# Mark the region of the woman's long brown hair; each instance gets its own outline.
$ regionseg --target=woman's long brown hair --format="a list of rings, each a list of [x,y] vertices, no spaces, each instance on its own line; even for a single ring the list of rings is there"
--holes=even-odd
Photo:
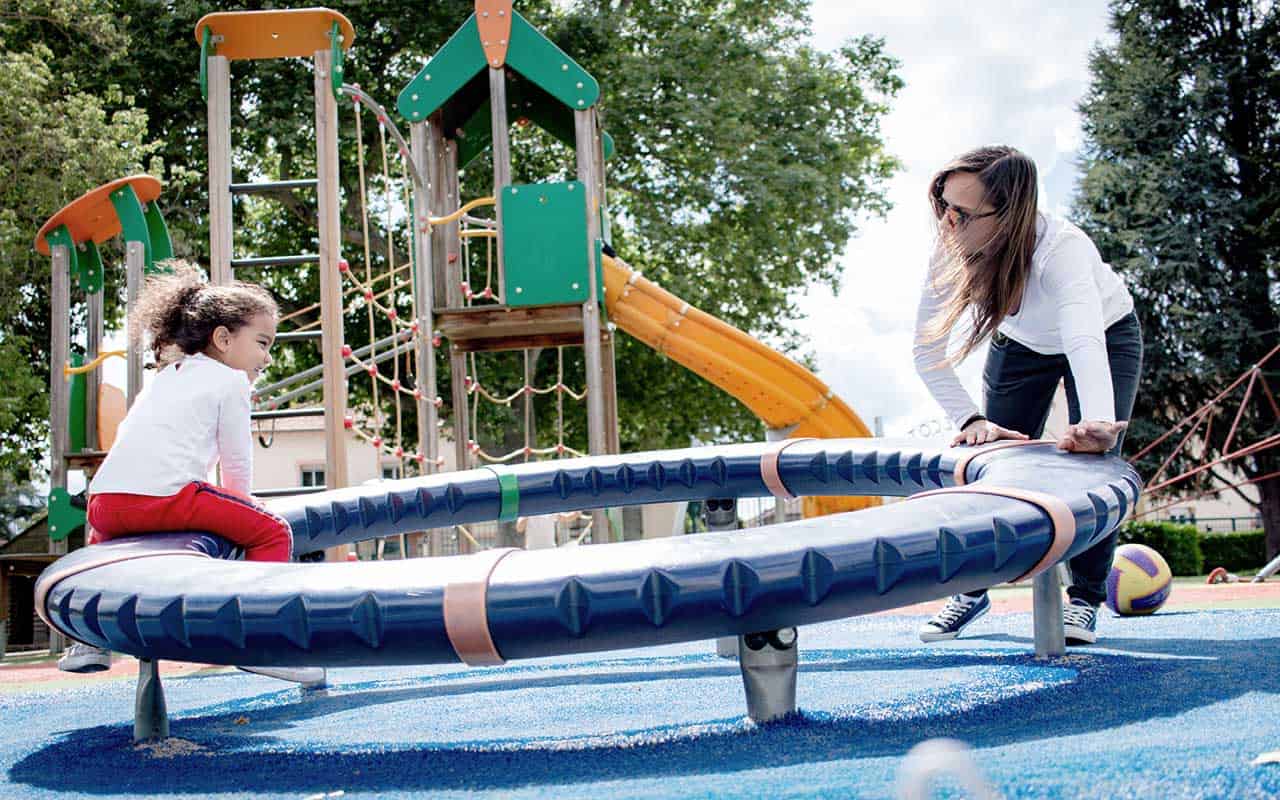
[[[976,252],[966,254],[952,238],[939,234],[945,257],[933,279],[933,288],[943,299],[941,308],[925,328],[924,341],[944,348],[954,326],[968,310],[972,315],[972,326],[957,354],[947,359],[948,363],[958,363],[994,332],[1005,317],[1014,311],[1020,302],[1028,279],[1035,245],[1038,195],[1036,166],[1031,159],[1014,148],[1006,146],[986,146],[960,155],[934,175],[929,186],[929,198],[936,220],[941,223],[945,208],[941,199],[946,180],[953,174],[961,172],[974,174],[985,188],[985,198],[996,211],[993,233]]]

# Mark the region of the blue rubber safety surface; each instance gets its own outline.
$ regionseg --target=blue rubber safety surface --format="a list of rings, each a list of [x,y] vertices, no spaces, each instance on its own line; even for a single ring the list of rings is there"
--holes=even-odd
[[[191,797],[348,798],[455,797],[892,797],[904,753],[924,739],[948,736],[971,744],[978,769],[1006,797],[1260,798],[1280,795],[1280,764],[1251,766],[1256,755],[1280,749],[1280,610],[1171,611],[1146,618],[1121,619],[1102,613],[1099,646],[1073,649],[1062,659],[1040,662],[1031,657],[1031,616],[1017,613],[983,618],[960,641],[926,646],[914,638],[919,616],[866,617],[802,628],[797,718],[761,727],[748,722],[737,663],[715,658],[712,642],[530,661],[498,668],[436,667],[354,668],[331,671],[332,688],[303,698],[298,689],[266,678],[227,671],[165,680],[173,740],[152,752],[131,745],[133,680],[109,681],[71,690],[0,696],[0,797]],[[940,797],[962,796],[954,783],[942,782]]]

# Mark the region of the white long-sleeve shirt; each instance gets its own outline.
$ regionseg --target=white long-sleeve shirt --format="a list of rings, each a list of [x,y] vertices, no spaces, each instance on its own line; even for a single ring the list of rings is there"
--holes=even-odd
[[[1104,331],[1133,311],[1133,300],[1123,282],[1100,256],[1090,238],[1071,222],[1041,213],[1037,226],[1037,241],[1032,258],[1030,273],[1018,311],[1005,317],[997,327],[1000,333],[1036,352],[1047,355],[1065,354],[1076,385],[1083,420],[1115,422],[1114,396]],[[944,256],[940,248],[934,251],[919,303],[913,352],[916,370],[937,402],[958,427],[980,411],[950,365],[945,364],[946,339],[926,344],[923,333],[928,322],[937,314],[946,296],[933,281]]]
[[[171,496],[193,481],[207,481],[213,465],[220,462],[223,487],[247,495],[252,485],[252,437],[250,423],[250,400],[251,384],[246,374],[201,353],[166,366],[139,395],[121,425],[114,443],[90,485],[90,493],[124,493],[154,496]]]

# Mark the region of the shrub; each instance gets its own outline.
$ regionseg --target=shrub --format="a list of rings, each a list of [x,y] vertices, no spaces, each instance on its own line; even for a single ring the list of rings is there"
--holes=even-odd
[[[1205,559],[1201,549],[1202,537],[1194,525],[1157,521],[1128,522],[1119,529],[1119,543],[1137,543],[1151,547],[1163,556],[1175,576],[1204,574]]]
[[[1221,566],[1231,572],[1259,570],[1267,562],[1265,535],[1264,530],[1255,530],[1224,534],[1201,535],[1200,548],[1204,557],[1204,566],[1208,571]]]

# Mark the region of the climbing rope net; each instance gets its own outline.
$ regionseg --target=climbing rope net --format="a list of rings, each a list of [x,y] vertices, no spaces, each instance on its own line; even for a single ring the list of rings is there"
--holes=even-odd
[[[431,335],[433,347],[442,344],[439,331],[420,331],[416,279],[421,266],[415,262],[414,235],[430,235],[433,228],[455,225],[457,245],[446,256],[451,264],[458,264],[459,289],[464,308],[502,303],[497,266],[497,223],[485,210],[494,208],[494,198],[479,198],[442,217],[417,216],[417,231],[411,199],[412,182],[422,184],[405,141],[382,107],[356,86],[343,86],[343,92],[351,98],[355,117],[361,244],[352,263],[344,259],[337,265],[343,280],[344,325],[348,333],[355,318],[369,340],[363,347],[342,346],[350,389],[363,377],[370,381],[346,414],[344,425],[361,441],[376,451],[383,471],[392,463],[395,475],[425,474],[444,467],[443,457],[429,458],[427,443],[410,430],[415,406],[421,414],[426,402],[443,409],[440,396],[427,397],[418,376],[426,374],[426,366],[417,360],[420,337]],[[530,459],[581,456],[583,452],[565,440],[565,402],[582,402],[586,392],[573,389],[565,381],[565,348],[557,347],[555,383],[535,385],[536,350],[523,350],[524,380],[516,387],[498,385],[508,380],[499,369],[491,369],[492,378],[483,378],[477,353],[468,353],[465,381],[467,407],[453,413],[468,414],[471,432],[479,431],[485,407],[512,409],[523,399],[529,421],[534,398],[555,398],[556,424],[551,441],[540,446],[531,425],[524,426],[521,446],[503,452],[481,444],[474,432],[466,447],[475,462],[497,464]],[[320,317],[303,322],[320,308],[317,302],[282,317],[281,323],[294,322],[297,333],[320,328]],[[321,385],[319,380],[261,402],[261,408],[274,408]],[[366,148],[366,115],[372,113],[377,125],[376,153]],[[378,167],[367,174],[367,162]]]

